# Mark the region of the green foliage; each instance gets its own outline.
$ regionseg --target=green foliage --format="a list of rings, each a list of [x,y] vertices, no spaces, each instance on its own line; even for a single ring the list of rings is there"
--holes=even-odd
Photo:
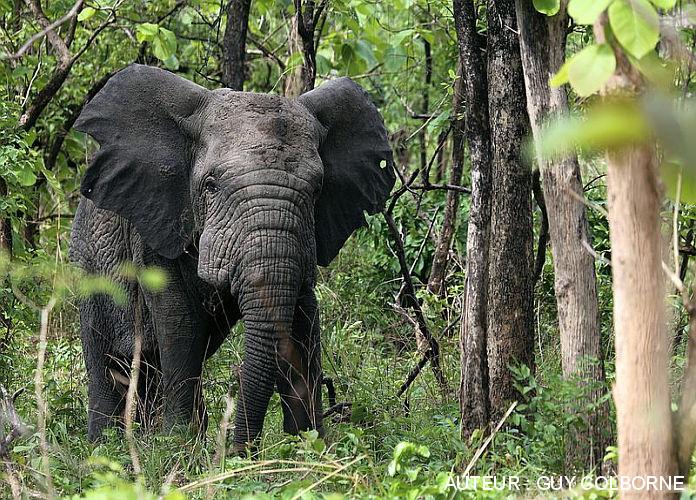
[[[570,0],[567,11],[577,24],[593,25],[603,12],[607,11],[610,26],[605,27],[605,36],[609,42],[597,45],[591,45],[571,57],[551,80],[552,85],[558,86],[569,82],[576,93],[581,96],[589,96],[599,91],[614,72],[616,63],[611,42],[615,39],[627,54],[638,60],[653,54],[660,37],[659,17],[654,7],[669,9],[674,6],[674,0],[658,0],[651,3],[647,0]]]
[[[558,13],[560,9],[560,0],[533,0],[534,8],[539,12],[544,14],[548,16],[552,16]]]
[[[581,96],[589,96],[599,91],[606,81],[613,75],[616,65],[616,61],[613,51],[607,43],[601,44],[590,45],[572,57],[567,63],[567,78],[570,83],[577,94]],[[565,83],[555,80],[554,85]]]
[[[604,12],[613,0],[570,0],[567,8],[569,14],[577,24],[586,25],[592,25],[603,11]]]
[[[539,150],[543,156],[550,157],[571,153],[579,149],[584,152],[596,152],[642,142],[651,137],[654,132],[649,121],[645,115],[644,111],[635,101],[616,101],[611,103],[601,104],[588,109],[584,117],[561,118],[549,124],[544,134],[538,144]]]
[[[608,10],[609,20],[613,33],[626,51],[633,56],[639,59],[654,49],[659,39],[659,20],[656,12],[648,0],[614,0]]]

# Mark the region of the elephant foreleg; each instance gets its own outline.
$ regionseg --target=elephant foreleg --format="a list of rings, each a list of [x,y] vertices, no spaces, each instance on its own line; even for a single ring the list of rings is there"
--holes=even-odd
[[[112,328],[113,326],[106,297],[96,296],[84,301],[80,307],[82,344],[88,379],[88,438],[92,441],[99,439],[105,427],[117,424],[123,412],[125,404],[125,399],[121,388],[122,382],[112,374],[120,372],[112,355],[113,349],[110,340],[113,336]]]

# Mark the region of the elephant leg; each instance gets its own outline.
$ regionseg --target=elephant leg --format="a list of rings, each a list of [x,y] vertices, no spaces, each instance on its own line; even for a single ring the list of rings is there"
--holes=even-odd
[[[81,337],[88,380],[88,439],[94,441],[100,438],[105,427],[118,424],[124,410],[125,400],[119,383],[111,373],[118,373],[118,367],[114,367],[112,344],[111,340],[114,335],[112,310],[114,306],[103,296],[94,296],[84,301],[80,306],[81,328]]]
[[[189,315],[169,317],[160,321],[158,327],[158,341],[162,366],[162,388],[164,404],[163,415],[164,430],[172,430],[175,426],[192,424],[202,431],[207,420],[202,400],[201,373],[207,345],[207,339],[197,321]]]
[[[305,290],[299,298],[295,311],[291,337],[279,350],[279,368],[276,382],[281,398],[284,431],[291,434],[296,434],[301,431],[313,429],[323,432],[322,419],[321,396],[320,328],[317,303],[313,290]]]
[[[176,265],[159,263],[165,269],[170,278],[165,289],[158,293],[145,294],[146,301],[153,317],[161,367],[163,407],[163,426],[165,430],[171,430],[177,426],[193,424],[200,429],[204,428],[206,417],[202,409],[201,378],[202,368],[209,342],[208,319],[202,311],[197,299],[191,295]]]

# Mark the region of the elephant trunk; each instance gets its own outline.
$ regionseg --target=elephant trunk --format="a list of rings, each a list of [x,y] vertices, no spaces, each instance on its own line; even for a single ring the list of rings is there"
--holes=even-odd
[[[240,451],[254,442],[261,432],[264,419],[274,387],[282,368],[292,356],[292,328],[299,291],[303,276],[298,249],[293,249],[288,252],[281,250],[288,245],[287,235],[270,236],[266,235],[256,240],[256,251],[250,252],[244,260],[241,289],[239,295],[239,306],[244,319],[245,331],[245,353],[241,372],[240,393],[234,436],[235,447]],[[278,253],[284,254],[282,258],[277,257]]]

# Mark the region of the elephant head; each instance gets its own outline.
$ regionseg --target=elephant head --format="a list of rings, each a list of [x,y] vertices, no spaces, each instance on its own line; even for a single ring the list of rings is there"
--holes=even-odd
[[[148,246],[165,258],[176,259],[192,245],[199,246],[198,275],[219,289],[226,287],[237,300],[246,326],[242,385],[252,388],[243,394],[237,419],[238,431],[243,420],[246,431],[235,435],[235,442],[250,442],[260,431],[277,372],[279,352],[283,353],[292,327],[299,294],[313,287],[317,264],[328,265],[354,230],[365,224],[364,211],[373,214],[381,209],[395,181],[391,152],[382,118],[363,89],[348,78],[335,79],[294,100],[272,95],[222,89],[210,91],[173,74],[154,67],[132,65],[116,74],[84,109],[75,127],[93,136],[101,145],[82,183],[81,193],[100,208],[112,211],[130,221]]]

